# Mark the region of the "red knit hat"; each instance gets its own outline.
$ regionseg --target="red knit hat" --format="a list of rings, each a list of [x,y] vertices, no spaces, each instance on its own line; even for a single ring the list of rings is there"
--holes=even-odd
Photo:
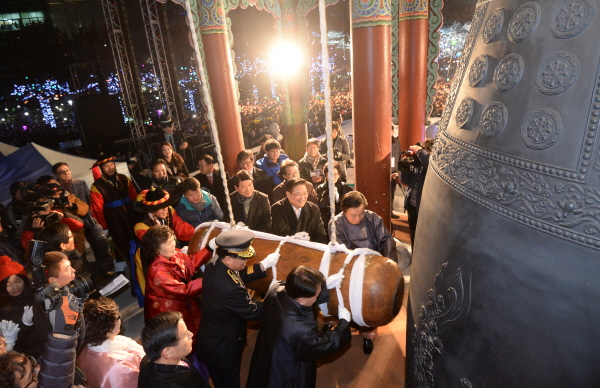
[[[26,276],[27,274],[24,267],[20,264],[11,260],[8,256],[0,256],[0,281],[11,276],[11,275],[15,275],[20,274]]]

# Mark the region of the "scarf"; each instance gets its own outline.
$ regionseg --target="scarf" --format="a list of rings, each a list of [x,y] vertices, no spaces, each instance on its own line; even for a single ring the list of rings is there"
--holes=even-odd
[[[150,174],[151,180],[154,186],[159,187],[157,188],[162,188],[164,184],[166,184],[168,180],[168,176],[163,178],[159,178],[159,179],[156,178]]]
[[[317,154],[314,158],[309,156],[305,151],[304,159],[315,168],[317,167],[320,161],[321,157],[320,153],[317,153]]]
[[[244,217],[245,217],[244,221],[246,221],[248,216],[250,204],[253,197],[254,197],[254,193],[249,197],[245,197],[241,195],[238,194],[238,199],[240,203],[244,206]]]

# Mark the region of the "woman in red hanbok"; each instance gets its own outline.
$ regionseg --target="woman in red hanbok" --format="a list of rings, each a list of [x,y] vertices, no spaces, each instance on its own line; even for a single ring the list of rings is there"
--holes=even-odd
[[[158,225],[151,228],[143,235],[141,253],[146,277],[145,296],[145,316],[146,320],[162,312],[169,311],[178,311],[182,313],[184,321],[191,332],[196,333],[199,327],[201,312],[198,298],[202,289],[202,279],[193,279],[196,269],[210,260],[212,253],[207,247],[189,256],[176,249],[176,240],[174,232],[167,225]]]

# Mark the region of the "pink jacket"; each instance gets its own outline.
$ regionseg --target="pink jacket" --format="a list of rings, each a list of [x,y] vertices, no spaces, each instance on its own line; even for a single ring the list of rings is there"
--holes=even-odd
[[[122,336],[116,336],[114,340],[107,340],[99,346],[85,347],[77,359],[77,364],[84,373],[90,388],[134,388],[138,386],[138,379],[140,363],[145,354],[142,346],[138,344],[130,338]]]

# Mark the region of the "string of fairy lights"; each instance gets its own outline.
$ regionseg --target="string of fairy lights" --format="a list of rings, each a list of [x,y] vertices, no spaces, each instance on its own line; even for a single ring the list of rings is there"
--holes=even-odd
[[[43,123],[51,128],[57,128],[57,125],[74,125],[73,101],[77,95],[96,94],[101,93],[99,83],[93,75],[89,75],[90,81],[79,90],[75,91],[66,81],[62,83],[50,78],[40,81],[31,82],[26,78],[21,84],[15,84],[9,98],[0,99],[0,103],[5,107],[0,113],[0,124],[9,125],[26,128],[28,123],[36,122]],[[277,77],[267,56],[260,54],[252,58],[241,56],[236,59],[237,72],[236,77],[240,86],[241,100],[251,100],[258,101],[263,97],[278,98]],[[440,79],[449,81],[458,63],[471,24],[456,24],[440,28],[440,53],[438,58]],[[349,80],[349,35],[336,31],[330,31],[328,35],[329,45],[333,50],[330,59],[331,72],[334,86],[341,88],[347,87]],[[177,68],[177,84],[183,98],[184,110],[192,117],[197,117],[196,113],[202,111],[200,93],[199,78],[192,66]],[[142,94],[149,116],[155,115],[157,110],[162,109],[163,102],[157,89],[161,82],[152,71],[147,71],[143,64],[140,74]],[[312,96],[324,92],[323,72],[320,51],[319,54],[310,58],[307,65]],[[120,94],[119,81],[115,74],[111,74],[103,81],[110,95]]]

